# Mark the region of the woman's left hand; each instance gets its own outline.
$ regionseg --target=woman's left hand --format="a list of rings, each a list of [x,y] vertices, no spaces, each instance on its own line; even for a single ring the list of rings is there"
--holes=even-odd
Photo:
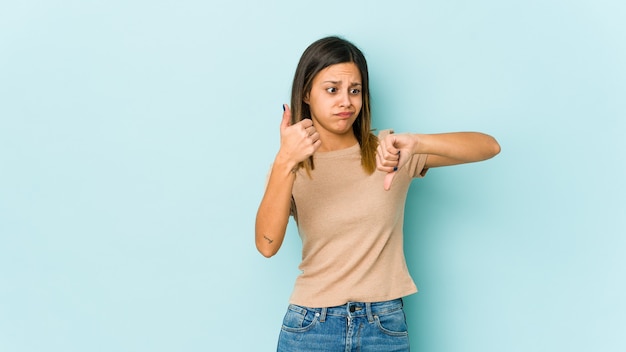
[[[394,134],[391,132],[388,134],[381,134],[379,137],[379,144],[377,148],[376,160],[377,168],[378,170],[389,173],[385,177],[383,186],[385,190],[389,190],[394,177],[397,171],[405,165],[410,159],[415,143],[415,135],[407,134]]]

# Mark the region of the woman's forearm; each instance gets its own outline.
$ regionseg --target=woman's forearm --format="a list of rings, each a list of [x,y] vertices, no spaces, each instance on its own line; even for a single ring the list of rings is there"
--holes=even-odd
[[[256,246],[259,252],[266,257],[270,257],[277,253],[282,244],[285,235],[290,213],[292,188],[296,176],[292,171],[294,166],[287,162],[281,162],[278,157],[272,167],[265,192],[257,213],[255,228],[255,240]]]
[[[413,134],[414,143],[413,150],[415,154],[426,154],[438,156],[447,159],[452,159],[462,163],[476,162],[492,158],[500,152],[500,145],[492,136],[478,132],[456,132],[452,133],[432,134]]]

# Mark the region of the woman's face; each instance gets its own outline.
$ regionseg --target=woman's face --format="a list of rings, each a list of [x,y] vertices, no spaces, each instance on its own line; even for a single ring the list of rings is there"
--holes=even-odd
[[[343,135],[347,133],[353,134],[352,125],[359,114],[362,106],[362,85],[360,72],[356,64],[351,62],[332,65],[322,70],[314,77],[310,93],[306,95],[304,102],[309,105],[312,119],[317,130],[321,136],[332,134],[339,135]]]

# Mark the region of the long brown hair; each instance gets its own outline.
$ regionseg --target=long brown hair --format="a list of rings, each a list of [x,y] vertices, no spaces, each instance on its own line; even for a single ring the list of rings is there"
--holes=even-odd
[[[376,167],[375,154],[378,141],[376,136],[371,133],[371,124],[369,82],[367,63],[363,53],[351,42],[336,36],[332,36],[316,40],[305,50],[300,59],[294,77],[291,95],[292,125],[304,119],[311,119],[310,106],[304,102],[304,98],[310,93],[314,77],[322,70],[334,64],[347,63],[354,63],[360,72],[362,81],[362,108],[352,127],[361,150],[361,164],[366,172],[373,173]],[[298,167],[304,167],[308,173],[314,168],[313,157],[300,163]]]

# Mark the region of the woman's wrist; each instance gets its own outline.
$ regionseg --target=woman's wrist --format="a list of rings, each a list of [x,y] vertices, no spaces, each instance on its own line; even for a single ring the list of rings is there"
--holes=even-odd
[[[425,146],[423,145],[424,139],[424,134],[413,133],[412,135],[411,133],[411,141],[412,145],[410,147],[411,152],[412,150],[412,154],[420,154],[424,153],[423,147]]]
[[[274,163],[274,168],[282,174],[290,174],[295,173],[298,167],[298,163],[283,155],[279,152],[276,157]]]

